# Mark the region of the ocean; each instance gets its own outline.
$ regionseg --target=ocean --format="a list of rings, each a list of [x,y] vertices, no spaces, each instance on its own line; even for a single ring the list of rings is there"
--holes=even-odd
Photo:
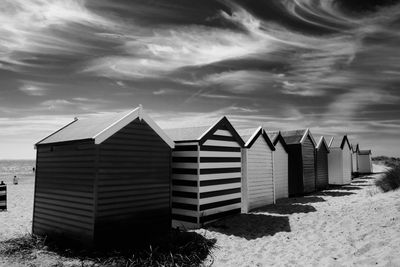
[[[18,179],[19,183],[33,183],[35,175],[33,169],[35,166],[35,160],[0,160],[0,182],[3,181],[8,184],[13,182],[13,177],[16,175]]]

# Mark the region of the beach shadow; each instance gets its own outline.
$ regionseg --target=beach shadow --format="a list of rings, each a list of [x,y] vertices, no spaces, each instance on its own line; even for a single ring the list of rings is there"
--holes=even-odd
[[[253,212],[264,212],[283,215],[288,215],[296,213],[307,213],[314,212],[317,210],[313,207],[314,206],[295,203],[289,203],[278,203],[273,205],[269,205],[253,210]]]
[[[377,178],[370,176],[366,176],[364,177],[359,177],[356,179],[365,180],[374,180]]]
[[[288,205],[293,204],[303,204],[312,203],[325,202],[326,200],[320,197],[315,197],[317,196],[309,195],[311,196],[298,197],[294,197],[290,198],[280,199],[276,201],[276,204],[284,204]]]
[[[224,234],[228,235],[232,235],[250,240],[260,238],[266,236],[272,236],[277,233],[282,232],[290,232],[291,230],[289,222],[289,218],[286,216],[277,216],[258,214],[240,214],[229,217],[225,219],[220,220],[206,227],[210,230],[218,232]]]
[[[365,186],[373,186],[373,184],[357,184],[357,187],[359,187],[362,186],[360,187]]]
[[[364,181],[360,179],[360,180],[353,181],[350,183],[355,184],[365,183],[369,181]]]
[[[356,190],[360,190],[363,188],[356,186],[346,185],[344,186],[329,186],[331,187],[327,190],[325,190],[325,192],[331,190],[342,190],[349,191]]]
[[[348,196],[356,193],[351,192],[347,192],[333,191],[321,191],[323,192],[319,192],[314,195],[328,196],[335,197]]]

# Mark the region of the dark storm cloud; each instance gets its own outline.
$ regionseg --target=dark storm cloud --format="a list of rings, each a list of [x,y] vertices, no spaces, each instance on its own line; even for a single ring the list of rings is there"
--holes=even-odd
[[[285,129],[310,127],[321,133],[350,133],[361,140],[378,141],[383,134],[396,143],[394,136],[399,127],[400,52],[398,48],[400,41],[400,6],[393,1],[321,0],[267,0],[263,1],[235,0],[230,1],[160,0],[147,1],[105,0],[89,1],[67,0],[8,0],[0,2],[0,77],[1,81],[0,102],[0,124],[10,130],[33,128],[46,121],[42,136],[50,125],[59,126],[73,116],[130,108],[141,103],[164,125],[176,125],[195,120],[207,120],[229,114],[238,126],[254,126],[261,123],[272,129]]]

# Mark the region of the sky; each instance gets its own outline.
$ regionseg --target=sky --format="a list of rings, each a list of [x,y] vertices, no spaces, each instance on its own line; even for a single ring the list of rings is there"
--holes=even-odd
[[[0,5],[0,159],[35,159],[34,144],[76,117],[87,117],[132,109],[140,104],[163,128],[182,127],[191,123],[200,124],[226,115],[238,129],[263,125],[266,129],[281,130],[310,128],[313,133],[335,135],[348,134],[351,142],[360,143],[361,149],[372,149],[374,155],[400,156],[400,1],[390,0],[220,0],[91,0],[1,0]]]

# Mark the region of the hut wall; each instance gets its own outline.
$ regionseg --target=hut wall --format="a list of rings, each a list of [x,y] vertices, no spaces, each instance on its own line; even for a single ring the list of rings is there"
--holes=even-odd
[[[347,145],[343,149],[342,154],[343,152],[343,175],[342,173],[343,180],[343,184],[350,184],[351,182],[351,175],[352,171],[351,162],[351,152]]]
[[[47,236],[53,239],[61,239],[64,243],[71,242],[87,245],[91,245],[93,241],[94,223],[94,183],[95,179],[96,151],[95,144],[91,141],[83,141],[81,142],[72,142],[54,145],[39,145],[37,148],[37,162],[35,184],[34,202],[33,223],[32,230],[34,234]]]
[[[232,135],[227,129],[221,128],[213,134],[201,145],[191,142],[177,143],[173,153],[173,175],[172,209],[173,227],[197,228],[202,225],[231,214],[240,213],[241,209],[241,148]]]
[[[303,179],[303,173],[302,152],[301,145],[299,144],[294,144],[292,145],[288,145],[289,157],[289,164],[288,162],[289,170],[289,195],[291,196],[303,194],[304,190]]]
[[[172,223],[173,227],[197,228],[199,224],[199,183],[199,147],[198,143],[176,143],[172,153]]]
[[[137,119],[99,145],[99,150],[97,180],[97,193],[95,231],[95,238],[97,243],[114,240],[119,242],[126,241],[135,242],[152,234],[167,232],[171,225],[171,177],[170,173],[171,151],[170,147],[143,121]]]
[[[288,184],[288,154],[285,150],[283,146],[279,141],[275,146],[275,150],[276,149],[273,153],[273,172],[275,187],[275,197],[276,199],[287,198],[288,196],[289,191]]]
[[[316,187],[318,190],[322,190],[327,188],[329,183],[328,178],[328,151],[324,145],[320,145],[322,146],[317,150],[316,170],[317,169],[316,183]]]
[[[331,148],[329,153],[328,156],[328,168],[329,184],[338,185],[344,184],[343,183],[343,157],[342,150],[339,148]]]
[[[369,155],[358,155],[359,161],[359,172],[362,173],[370,173],[372,172],[371,161],[371,156]]]
[[[243,195],[242,208],[242,212],[247,212],[252,209],[274,203],[274,189],[273,168],[272,151],[263,137],[260,135],[250,148],[242,149],[245,156],[243,159],[243,170],[242,191]]]
[[[358,172],[358,166],[357,153],[352,153],[352,172],[354,173]]]
[[[303,168],[303,177],[304,189],[304,193],[307,193],[314,192],[316,187],[316,183],[315,162],[315,147],[312,141],[309,136],[308,136],[302,145]]]

